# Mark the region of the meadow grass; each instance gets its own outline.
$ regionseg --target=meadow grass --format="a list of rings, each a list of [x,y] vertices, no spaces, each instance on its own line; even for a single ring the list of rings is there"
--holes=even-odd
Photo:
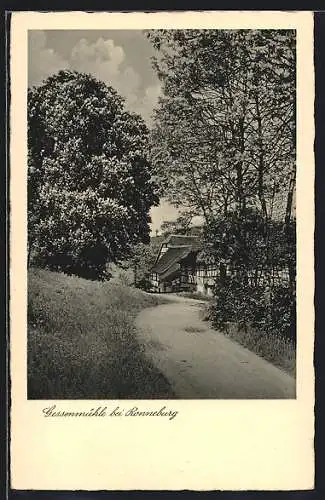
[[[137,340],[136,331],[133,322],[135,316],[142,308],[154,306],[161,302],[160,298],[123,285],[106,282],[90,281],[44,270],[31,269],[29,273],[28,288],[28,399],[136,399],[171,398],[173,394],[169,384],[160,372],[149,362]]]

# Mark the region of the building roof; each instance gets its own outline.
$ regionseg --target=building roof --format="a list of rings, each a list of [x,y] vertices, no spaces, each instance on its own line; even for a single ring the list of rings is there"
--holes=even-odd
[[[161,274],[165,273],[172,265],[179,262],[188,255],[191,251],[191,245],[186,247],[174,248],[169,248],[156,263],[152,269],[152,272],[157,272],[155,273]]]
[[[178,274],[179,270],[180,267],[178,262],[175,262],[171,264],[171,265],[168,269],[168,270],[164,272],[165,273],[159,275],[160,281],[164,281],[167,277],[170,280]]]
[[[179,269],[179,263],[192,252],[196,252],[201,249],[201,245],[198,236],[171,235],[162,242],[158,256],[152,271],[160,275],[160,279],[164,279],[176,273]],[[168,244],[168,250],[159,258],[161,249],[163,244]]]

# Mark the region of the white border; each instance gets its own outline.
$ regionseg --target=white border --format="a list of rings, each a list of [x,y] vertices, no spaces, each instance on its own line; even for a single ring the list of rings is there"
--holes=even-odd
[[[313,439],[314,435],[313,403],[314,398],[313,347],[314,315],[314,257],[313,244],[314,222],[314,155],[313,151],[314,129],[313,108],[314,96],[313,43],[313,17],[311,12],[209,12],[179,13],[88,13],[82,12],[54,13],[20,12],[12,14],[11,33],[11,134],[10,142],[11,186],[11,235],[10,304],[12,408],[11,417],[11,457],[12,489],[49,489],[126,490],[130,489],[249,490],[275,490],[309,489],[313,487],[314,465]],[[26,281],[26,164],[27,152],[26,129],[27,49],[27,29],[143,29],[163,28],[291,28],[297,30],[297,120],[298,130],[297,153],[297,266],[298,272],[297,289],[298,339],[297,366],[297,399],[289,401],[236,401],[210,400],[165,402],[179,411],[179,416],[172,421],[148,419],[62,420],[45,419],[40,412],[47,402],[26,400]],[[60,408],[86,408],[87,401],[60,402]],[[162,401],[136,402],[140,408],[160,408]]]

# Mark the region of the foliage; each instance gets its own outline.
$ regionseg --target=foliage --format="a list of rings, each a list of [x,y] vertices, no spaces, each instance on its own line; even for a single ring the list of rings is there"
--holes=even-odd
[[[210,318],[218,328],[226,328],[227,322],[236,321],[240,329],[245,330],[251,328],[284,337],[295,343],[296,328],[295,311],[295,250],[296,246],[295,229],[295,221],[291,221],[287,231],[284,231],[283,224],[279,221],[269,220],[265,221],[262,213],[247,208],[240,218],[237,211],[215,220],[206,229],[206,238],[210,243],[209,252],[217,262],[224,262],[228,267],[228,274],[222,276],[216,281],[214,289],[215,301],[211,306],[210,313]],[[279,270],[288,272],[288,277],[286,281],[280,278],[274,282],[273,275]]]
[[[288,30],[153,30],[148,36],[157,52],[154,65],[162,82],[163,95],[155,116],[155,125],[152,135],[152,157],[158,177],[170,202],[179,205],[183,204],[208,220],[235,207],[240,213],[247,206],[255,206],[261,210],[265,218],[273,216],[275,211],[280,212],[280,218],[291,217],[295,179],[295,32]],[[277,207],[277,203],[287,197],[286,206]]]
[[[242,275],[238,274],[222,280],[217,279],[215,286],[215,296],[214,301],[210,303],[209,310],[209,318],[217,328],[226,329],[228,323],[234,322],[238,325],[239,329],[245,331],[252,329],[282,337],[294,343],[296,340],[296,321],[295,296],[293,295],[289,286],[284,284],[271,287],[267,284],[263,283],[256,286],[244,280]]]
[[[146,244],[140,243],[133,248],[131,258],[125,263],[125,267],[127,267],[133,270],[134,280],[134,285],[138,288],[149,291],[151,287],[151,283],[149,279],[150,273],[156,259],[158,251],[157,245],[151,242],[150,244]]]
[[[275,268],[285,269],[295,264],[296,238],[295,227],[295,220],[291,220],[286,231],[281,221],[269,219],[265,220],[262,213],[251,208],[246,208],[239,216],[238,211],[232,211],[211,220],[204,230],[205,239],[210,251],[216,261],[225,261],[232,267],[250,270],[271,270]]]
[[[160,230],[163,236],[166,238],[170,235],[173,234],[187,235],[188,233],[190,221],[185,215],[185,217],[181,215],[175,220],[167,221],[163,221],[160,227]]]
[[[29,272],[28,289],[28,399],[138,399],[167,398],[173,395],[168,383],[143,354],[139,345],[133,323],[134,316],[143,308],[156,305],[161,301],[161,297],[145,294],[138,290],[110,283],[98,283],[72,276],[31,268]]]
[[[163,221],[160,228],[162,235],[166,238],[172,234],[199,236],[202,232],[201,228],[197,226],[192,225],[193,214],[187,211],[180,214],[175,220],[168,221]]]
[[[157,188],[152,180],[151,167],[147,157],[148,131],[144,122],[139,116],[125,111],[123,107],[123,99],[110,87],[88,75],[70,71],[61,71],[48,79],[40,86],[28,90],[28,180],[29,254],[35,264],[89,278],[102,278],[106,276],[105,271],[107,262],[117,262],[129,255],[131,248],[140,241],[149,241],[149,208],[158,203]]]
[[[295,32],[290,30],[156,30],[147,34],[156,50],[154,66],[162,83],[163,95],[155,115],[155,125],[151,136],[153,161],[156,175],[164,187],[164,195],[177,206],[184,204],[187,211],[204,217],[206,258],[222,263],[232,270],[231,275],[221,277],[215,284],[215,300],[210,309],[210,316],[217,327],[225,327],[228,321],[236,321],[242,330],[253,328],[295,339],[295,235],[294,204],[296,143],[295,136]],[[289,270],[289,282],[276,287],[271,277],[275,268]],[[256,276],[255,283],[248,279],[249,273]]]
[[[285,371],[295,377],[296,369],[296,354],[295,343],[288,338],[283,336],[273,330],[265,331],[267,330],[257,329],[251,326],[248,328],[239,327],[233,320],[222,325],[222,330],[226,336],[228,336],[251,351],[262,357]],[[211,303],[202,311],[204,320],[211,320]]]

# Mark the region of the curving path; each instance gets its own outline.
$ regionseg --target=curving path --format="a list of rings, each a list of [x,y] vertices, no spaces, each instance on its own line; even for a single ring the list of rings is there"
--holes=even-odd
[[[295,380],[287,374],[242,346],[209,327],[207,323],[200,319],[199,312],[203,302],[196,300],[172,296],[171,302],[141,311],[136,320],[140,344],[144,346],[146,354],[169,381],[177,397],[181,399],[198,399],[207,398],[230,399],[272,399],[295,398]]]

